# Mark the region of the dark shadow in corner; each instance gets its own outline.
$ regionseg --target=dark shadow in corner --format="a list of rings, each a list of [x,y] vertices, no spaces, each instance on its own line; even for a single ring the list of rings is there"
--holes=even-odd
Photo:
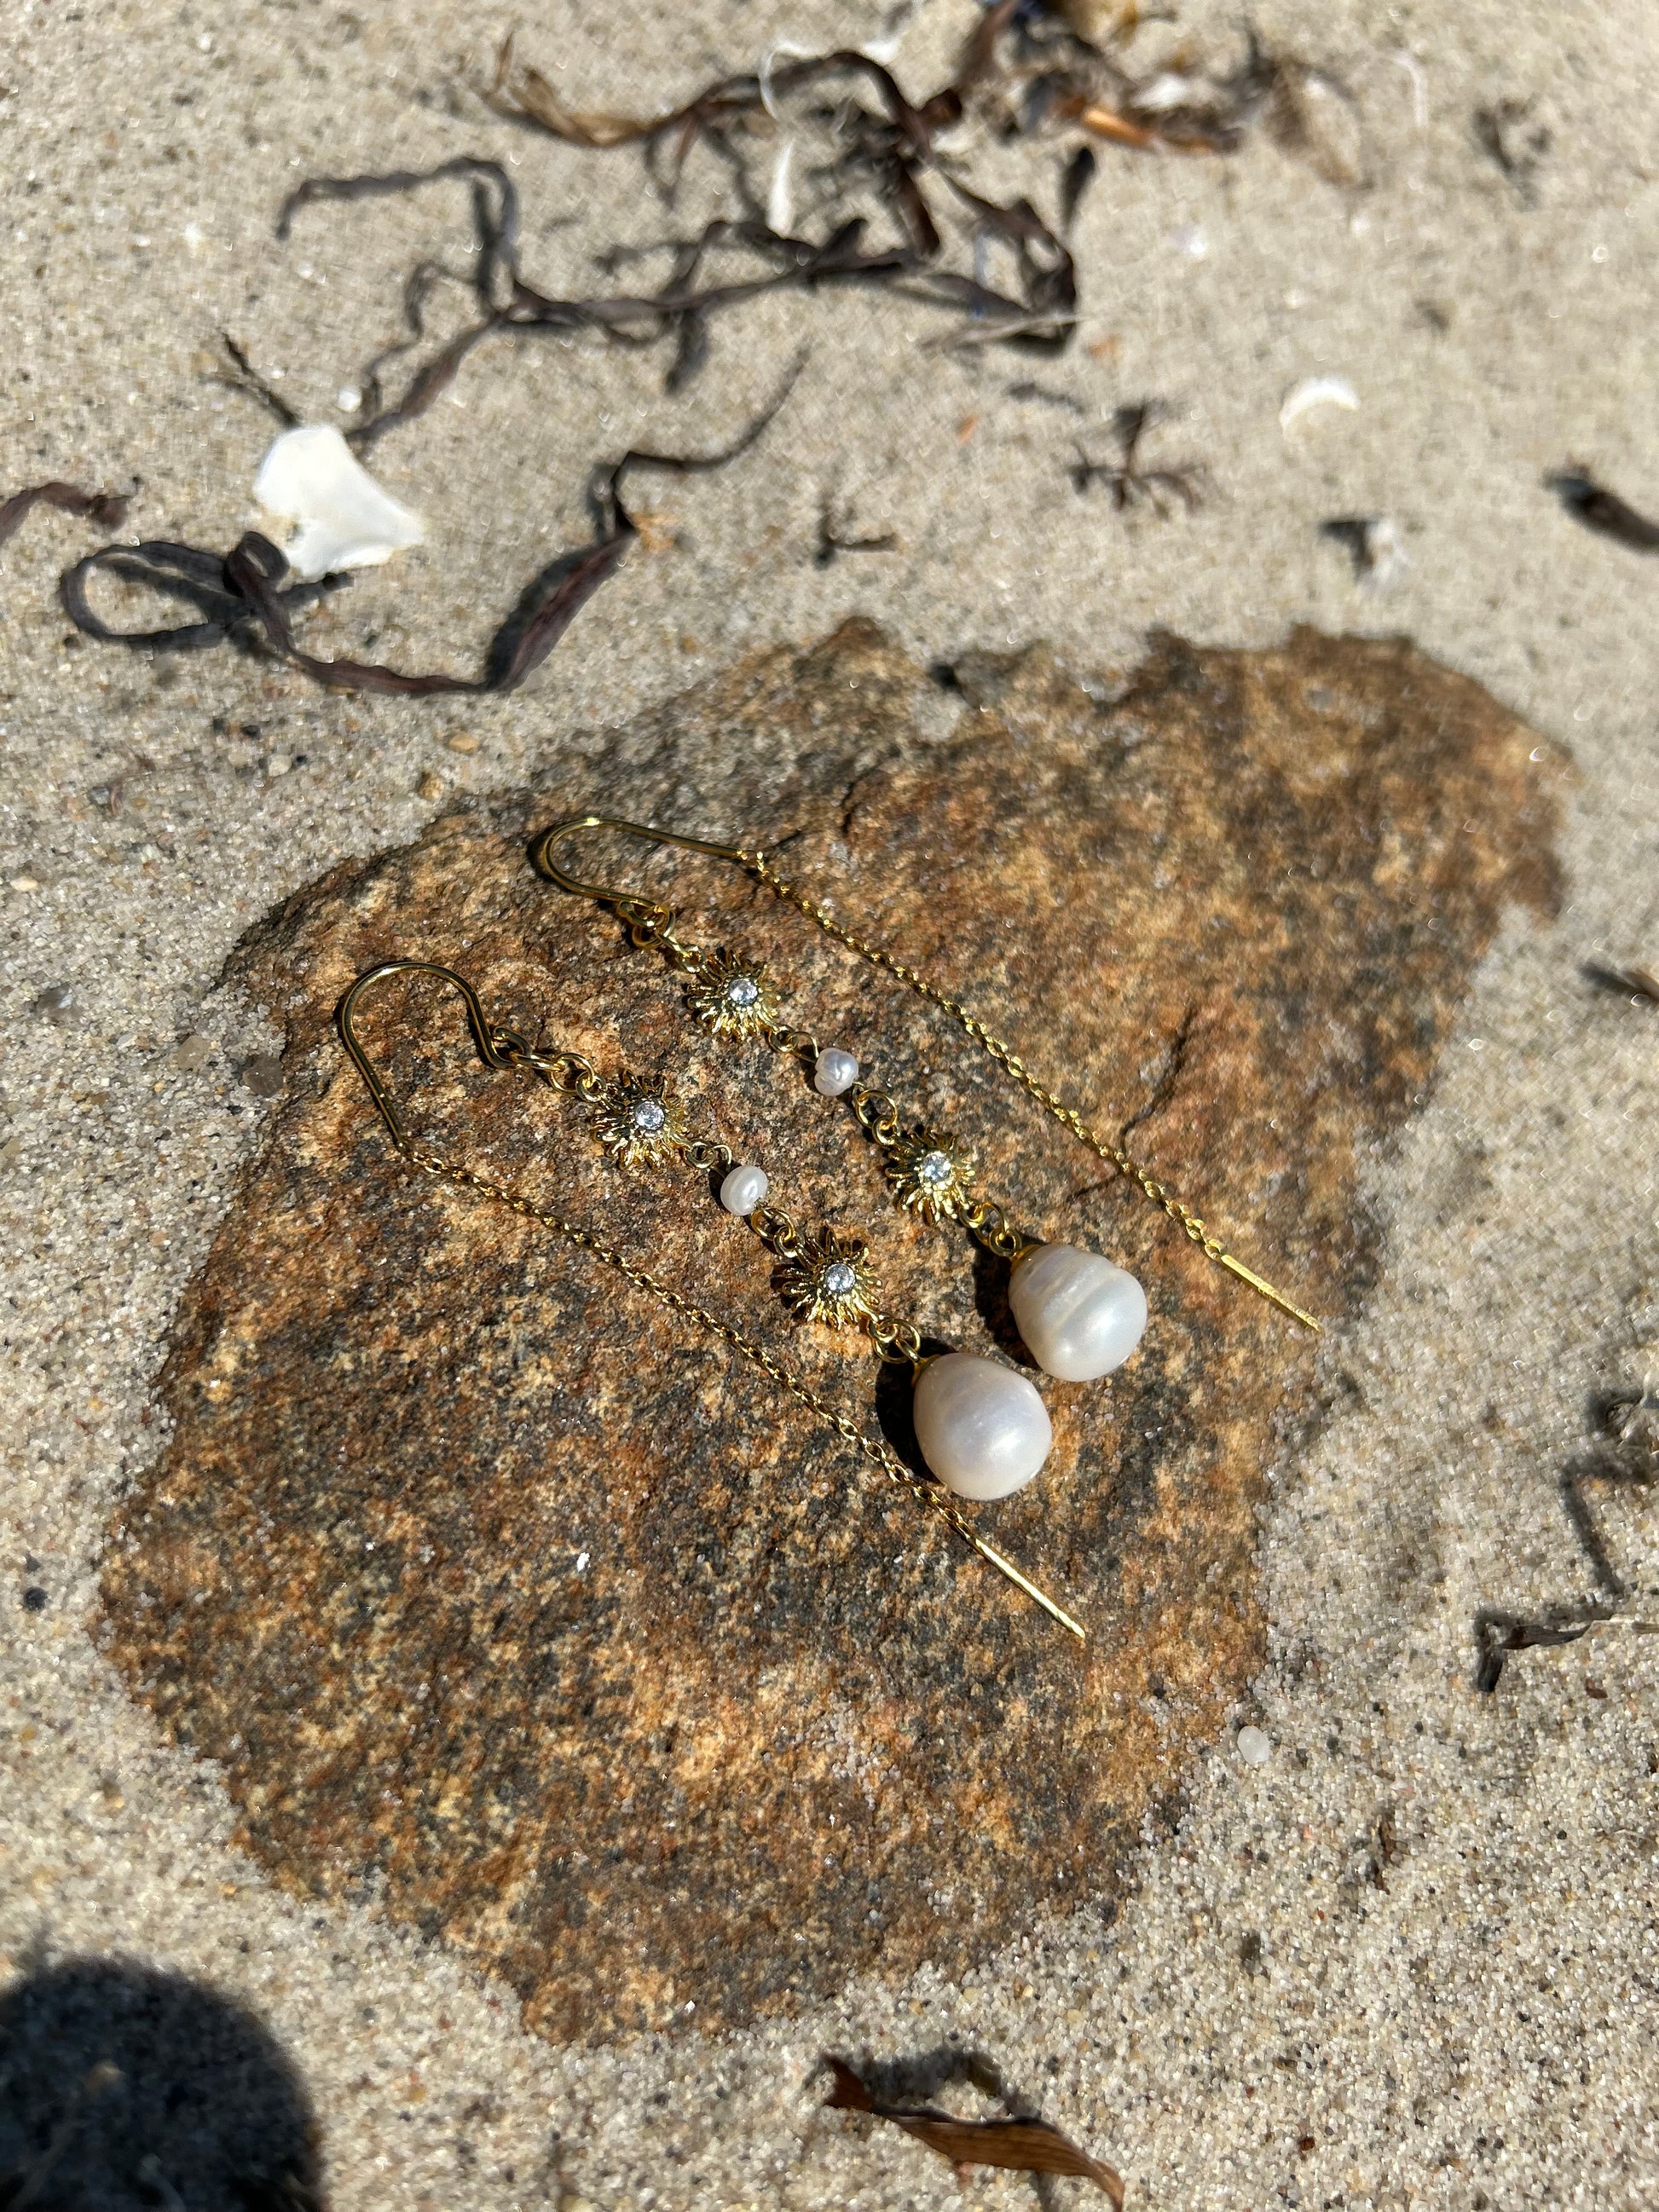
[[[270,2033],[251,2013],[198,1981],[119,1958],[72,1958],[35,1971],[0,1994],[0,2212],[323,2212],[315,2124],[303,2082]]]

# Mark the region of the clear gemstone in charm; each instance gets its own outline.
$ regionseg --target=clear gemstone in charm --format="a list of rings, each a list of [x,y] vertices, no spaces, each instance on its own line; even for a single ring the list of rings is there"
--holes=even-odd
[[[857,1277],[854,1268],[846,1261],[836,1261],[825,1269],[823,1278],[823,1288],[834,1297],[846,1297],[857,1287]]]
[[[665,1109],[659,1102],[649,1099],[641,1101],[635,1107],[632,1117],[634,1127],[644,1134],[656,1134],[663,1130],[666,1118]]]
[[[762,1032],[776,1016],[775,996],[763,965],[724,951],[702,957],[690,982],[690,997],[695,1012],[716,1036],[746,1038]]]
[[[930,1223],[960,1214],[968,1204],[974,1164],[951,1137],[938,1130],[914,1129],[897,1136],[890,1148],[886,1170],[888,1181],[900,1205]]]

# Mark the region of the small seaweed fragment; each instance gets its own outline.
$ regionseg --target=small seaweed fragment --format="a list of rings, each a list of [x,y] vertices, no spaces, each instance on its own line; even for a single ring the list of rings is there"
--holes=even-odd
[[[752,447],[784,404],[804,364],[798,359],[774,398],[730,444],[713,454],[678,455],[636,447],[592,472],[587,493],[597,532],[592,544],[557,557],[533,578],[489,642],[483,674],[472,678],[441,672],[411,673],[354,659],[325,660],[305,652],[295,635],[291,617],[300,608],[348,580],[331,575],[314,583],[295,583],[283,552],[259,532],[247,532],[227,556],[164,541],[102,549],[65,572],[60,586],[64,605],[78,629],[103,641],[164,649],[193,649],[218,644],[234,631],[258,635],[270,651],[322,684],[341,690],[411,696],[508,692],[539,667],[589,598],[613,574],[637,532],[621,496],[627,476],[635,469],[689,474],[721,468]],[[204,618],[197,623],[135,633],[113,629],[92,611],[86,588],[92,575],[103,569],[192,603]]]
[[[1659,978],[1647,969],[1637,966],[1614,967],[1592,962],[1584,963],[1582,971],[1585,978],[1604,989],[1629,998],[1634,1002],[1644,1000],[1659,1005]]]
[[[221,343],[235,372],[233,375],[220,373],[209,380],[256,398],[287,428],[301,428],[301,417],[287,401],[256,371],[245,349],[228,333],[221,332]]]
[[[814,290],[824,283],[883,282],[913,276],[922,265],[908,244],[867,246],[863,218],[848,218],[817,242],[784,236],[757,219],[716,218],[695,236],[613,250],[600,263],[612,274],[628,263],[665,252],[671,258],[669,275],[655,291],[565,297],[550,295],[526,281],[519,264],[520,205],[516,189],[501,165],[469,155],[429,169],[307,179],[290,193],[278,215],[278,236],[288,237],[299,210],[319,201],[355,202],[413,191],[430,183],[462,177],[471,185],[474,234],[471,270],[465,276],[431,258],[418,263],[405,279],[403,306],[408,336],[381,349],[359,374],[365,418],[344,434],[358,453],[425,411],[479,343],[494,336],[596,332],[614,343],[639,348],[671,337],[676,345],[668,387],[681,389],[707,358],[709,323],[714,313],[777,289]],[[442,283],[466,287],[473,295],[478,313],[415,371],[398,400],[385,403],[382,373],[389,363],[422,343],[428,301]],[[743,264],[722,281],[702,282],[705,265],[718,256]],[[1012,318],[1024,313],[1023,304],[987,293],[985,301]]]
[[[1392,588],[1411,565],[1396,525],[1387,516],[1337,516],[1319,524],[1320,536],[1342,545],[1349,555],[1356,583],[1362,592],[1376,595]]]
[[[1473,127],[1476,143],[1515,188],[1520,205],[1529,210],[1537,204],[1537,177],[1553,143],[1553,135],[1546,125],[1525,128],[1535,106],[1534,98],[1506,98],[1474,111]]]
[[[1190,464],[1147,470],[1139,465],[1139,445],[1147,429],[1168,417],[1170,411],[1162,402],[1146,400],[1116,409],[1110,426],[1120,451],[1116,461],[1091,459],[1079,444],[1068,473],[1078,493],[1086,493],[1098,482],[1109,489],[1115,509],[1123,511],[1146,499],[1161,516],[1168,514],[1171,501],[1177,498],[1191,511],[1201,504],[1204,471],[1200,465]]]
[[[1485,1695],[1496,1691],[1508,1654],[1528,1649],[1557,1647],[1574,1643],[1594,1632],[1607,1627],[1623,1627],[1642,1636],[1659,1635],[1659,1623],[1607,1607],[1540,1622],[1504,1613],[1484,1611],[1476,1616],[1475,1629],[1478,1659],[1475,1686]]]
[[[842,553],[877,553],[896,550],[898,544],[896,533],[890,531],[873,536],[853,536],[845,534],[851,524],[851,509],[846,507],[838,517],[828,491],[823,494],[820,502],[817,544],[813,555],[814,566],[826,569]]]
[[[40,505],[90,520],[99,528],[118,528],[125,520],[129,505],[135,495],[85,491],[66,482],[52,480],[25,488],[0,502],[0,547],[14,536],[33,509]]]
[[[834,2076],[824,2107],[860,2112],[897,2126],[959,2169],[979,2166],[1087,2179],[1109,2196],[1118,2212],[1123,2212],[1124,2186],[1115,2170],[1093,2159],[1049,2122],[1035,2116],[1010,2115],[980,2120],[963,2119],[931,2105],[905,2105],[886,2101],[845,2059],[826,2053],[824,2061]]]
[[[1085,144],[1076,149],[1066,163],[1062,175],[1059,201],[1061,230],[1069,230],[1075,219],[1079,205],[1097,170],[1097,158],[1092,148]]]
[[[957,73],[957,85],[975,89],[979,103],[1006,137],[1023,136],[1050,125],[1079,126],[1090,136],[1132,150],[1204,154],[1235,153],[1273,102],[1287,72],[1301,72],[1304,65],[1279,58],[1249,31],[1243,60],[1232,70],[1210,76],[1188,66],[1137,73],[1126,56],[1139,14],[1133,6],[1107,11],[1079,6],[1077,0],[1036,0],[1035,5],[996,9],[977,29]],[[1006,58],[994,52],[1006,33]]]
[[[219,645],[233,635],[247,641],[259,627],[253,611],[229,576],[228,556],[172,541],[158,540],[103,547],[64,570],[58,585],[63,605],[77,629],[94,639],[137,648],[191,652]],[[139,631],[123,631],[106,623],[92,608],[87,591],[93,576],[103,571],[194,606],[201,620]],[[312,583],[283,585],[279,594],[285,611],[295,611],[349,583],[349,577],[336,574]],[[283,556],[267,546],[275,561]]]
[[[1659,525],[1648,520],[1617,495],[1598,484],[1588,471],[1577,465],[1571,465],[1545,478],[1546,488],[1554,492],[1568,512],[1588,528],[1632,550],[1648,553],[1659,550]]]
[[[1006,396],[1021,403],[1043,404],[1081,416],[1087,412],[1084,404],[1072,393],[1046,386],[1032,380],[1020,380],[1006,386]]]

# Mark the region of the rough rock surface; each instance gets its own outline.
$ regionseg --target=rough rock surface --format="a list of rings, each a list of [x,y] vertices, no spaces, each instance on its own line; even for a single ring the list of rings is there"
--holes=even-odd
[[[805,1216],[868,1227],[890,1303],[935,1338],[1013,1355],[1000,1267],[890,1209],[857,1127],[759,1048],[719,1045],[694,1027],[661,960],[530,871],[529,832],[581,806],[784,847],[787,871],[968,1000],[1054,1085],[1131,1142],[1239,1251],[1318,1312],[1351,1310],[1373,1279],[1377,1238],[1359,1194],[1364,1157],[1419,1104],[1466,982],[1510,902],[1548,910],[1559,758],[1479,688],[1400,644],[1296,635],[1273,653],[1202,652],[1166,637],[1126,680],[1085,690],[1040,652],[930,676],[860,623],[809,651],[761,653],[633,730],[592,739],[585,774],[441,818],[415,845],[337,868],[249,933],[231,978],[287,1026],[283,1102],[183,1313],[162,1384],[173,1440],[130,1502],[104,1575],[111,1652],[173,1735],[222,1763],[252,1851],[297,1887],[363,1895],[510,1978],[544,2033],[575,2038],[775,2008],[860,1968],[962,1967],[1042,1907],[1103,1892],[1194,1741],[1218,1732],[1262,1652],[1250,1547],[1266,1472],[1314,1419],[1312,1346],[1017,1093],[945,1020],[717,863],[586,848],[640,884],[673,885],[686,933],[770,958],[794,1019],[855,1049],[915,1111],[960,1133],[1023,1227],[1103,1248],[1142,1275],[1152,1305],[1143,1349],[1109,1387],[1046,1385],[1057,1449],[1045,1476],[980,1525],[1091,1625],[1082,1651],[745,1362],[498,1206],[411,1174],[393,1154],[330,1024],[353,975],[395,954],[449,961],[522,1029],[673,1083],[691,1118],[772,1170],[776,1199]],[[607,1166],[577,1105],[475,1060],[453,1002],[415,981],[385,987],[364,1022],[423,1137],[588,1224],[759,1336],[852,1413],[875,1418],[875,1373],[854,1342],[791,1323],[769,1291],[769,1258],[689,1175],[628,1177]]]

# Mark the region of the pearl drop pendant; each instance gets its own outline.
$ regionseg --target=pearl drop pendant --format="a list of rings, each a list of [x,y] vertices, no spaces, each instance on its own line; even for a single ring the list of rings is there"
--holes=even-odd
[[[914,1387],[913,1410],[917,1439],[927,1466],[950,1492],[969,1500],[987,1501],[1005,1498],[1028,1484],[1042,1467],[1053,1445],[1052,1427],[1041,1395],[1026,1376],[989,1358],[956,1352],[925,1363]]]
[[[1134,1352],[1146,1325],[1148,1311],[1145,1293],[1136,1278],[1098,1255],[1067,1245],[1046,1245],[1030,1251],[1015,1262],[1009,1292],[1010,1306],[1024,1341],[1043,1370],[1059,1379],[1079,1382],[1096,1379],[1114,1371]]]

